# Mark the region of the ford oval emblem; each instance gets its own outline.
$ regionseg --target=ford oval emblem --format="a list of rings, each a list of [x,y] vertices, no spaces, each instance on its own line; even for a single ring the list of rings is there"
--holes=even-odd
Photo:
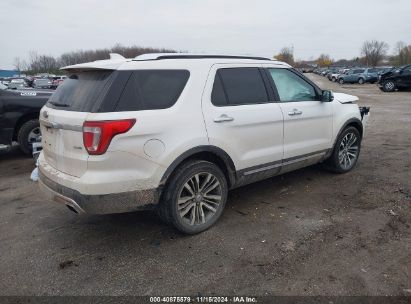
[[[43,113],[43,117],[46,118],[50,117],[49,116],[47,111],[44,111]]]

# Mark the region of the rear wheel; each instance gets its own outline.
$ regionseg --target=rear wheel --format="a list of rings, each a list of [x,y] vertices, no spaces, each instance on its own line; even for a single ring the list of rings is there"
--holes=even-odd
[[[396,86],[394,82],[392,81],[385,81],[383,84],[383,91],[386,92],[393,92],[396,88]]]
[[[327,162],[329,168],[333,171],[337,173],[344,173],[348,172],[354,168],[357,162],[359,156],[361,145],[361,136],[358,130],[354,127],[348,127],[341,133],[337,140],[333,153]]]
[[[28,155],[32,153],[32,144],[41,140],[41,134],[39,122],[37,119],[33,119],[26,122],[21,126],[18,132],[17,138],[20,148],[24,153]]]
[[[332,77],[332,81],[335,82],[336,82],[336,77]]]
[[[365,82],[366,81],[362,78],[359,78],[358,83],[360,84],[364,84]]]
[[[188,162],[184,164],[173,174],[164,194],[158,210],[160,216],[163,220],[172,225],[182,232],[188,234],[194,234],[199,233],[209,228],[216,223],[222,214],[227,198],[228,188],[226,179],[223,173],[218,166],[210,162],[197,160]]]

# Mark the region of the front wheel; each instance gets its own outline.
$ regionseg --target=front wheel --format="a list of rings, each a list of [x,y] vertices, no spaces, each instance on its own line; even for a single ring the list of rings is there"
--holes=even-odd
[[[359,78],[358,83],[360,84],[364,84],[365,82],[366,81],[362,78]]]
[[[159,207],[158,211],[161,218],[182,232],[188,234],[194,234],[199,233],[209,228],[216,223],[222,214],[227,198],[228,188],[226,179],[224,174],[219,167],[212,163],[205,161],[199,160],[188,162],[182,165],[173,175],[166,189]]]
[[[333,153],[327,162],[329,168],[333,171],[337,173],[345,173],[351,171],[355,166],[357,162],[360,153],[361,145],[361,136],[357,128],[353,127],[348,127],[340,134],[336,142]]]
[[[386,92],[393,92],[396,88],[396,86],[394,82],[392,81],[387,81],[383,83],[383,91]]]
[[[340,85],[344,84],[344,79],[341,78],[338,80],[339,84],[342,84]]]

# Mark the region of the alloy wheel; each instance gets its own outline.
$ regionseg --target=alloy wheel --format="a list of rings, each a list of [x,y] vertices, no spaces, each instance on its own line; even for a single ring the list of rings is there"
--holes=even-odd
[[[33,143],[41,141],[41,134],[40,127],[35,127],[37,128],[32,129],[30,133],[28,135],[27,139],[28,143],[32,144]]]
[[[358,156],[359,150],[359,141],[357,137],[354,133],[347,133],[343,138],[340,144],[338,156],[339,161],[340,165],[344,170],[348,170],[352,168],[356,162]]]
[[[222,187],[220,181],[213,174],[206,172],[201,173],[197,173],[186,181],[179,193],[178,200],[178,213],[182,220],[192,226],[204,224],[212,218],[219,208],[223,198],[222,191]]]
[[[395,87],[395,84],[391,81],[387,82],[386,81],[385,86],[384,84],[386,90],[389,91],[393,91]]]

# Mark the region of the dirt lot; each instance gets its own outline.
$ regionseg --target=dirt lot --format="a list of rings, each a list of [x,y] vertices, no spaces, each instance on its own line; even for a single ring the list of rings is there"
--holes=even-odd
[[[372,112],[358,167],[347,175],[337,175],[326,172],[318,165],[232,191],[224,215],[215,227],[197,236],[184,236],[164,225],[151,212],[101,216],[77,216],[62,206],[44,201],[36,184],[28,179],[34,163],[16,150],[0,154],[0,295],[188,295],[200,294],[251,295],[411,295],[411,92],[381,93],[375,85],[338,85],[316,75],[309,76],[323,87],[360,96],[360,104],[371,106]]]

